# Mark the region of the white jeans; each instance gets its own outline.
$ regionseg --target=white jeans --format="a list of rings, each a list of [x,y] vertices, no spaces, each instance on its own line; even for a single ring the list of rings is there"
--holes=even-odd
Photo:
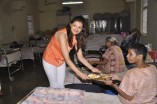
[[[57,88],[64,88],[64,84],[65,74],[66,64],[65,63],[58,67],[57,67],[53,65],[48,63],[43,59],[43,61],[42,59],[44,69],[49,81],[50,87]]]

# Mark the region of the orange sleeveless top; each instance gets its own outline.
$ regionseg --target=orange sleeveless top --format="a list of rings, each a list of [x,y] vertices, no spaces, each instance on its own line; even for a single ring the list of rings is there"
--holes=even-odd
[[[43,57],[44,60],[50,64],[55,65],[53,66],[58,66],[62,65],[65,61],[63,54],[61,50],[60,44],[59,43],[55,36],[55,34],[54,34],[51,39],[47,46],[47,47],[44,52]],[[70,51],[74,46],[77,41],[76,40],[76,36],[73,36],[73,44],[72,42],[73,47],[71,48],[68,43],[67,41],[67,44],[68,49],[69,53]],[[67,32],[66,28],[62,28],[64,29],[60,29],[59,31],[65,33],[67,36]]]

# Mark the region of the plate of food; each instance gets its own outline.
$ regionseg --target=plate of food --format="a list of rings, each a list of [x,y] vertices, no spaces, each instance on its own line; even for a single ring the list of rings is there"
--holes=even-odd
[[[99,74],[91,73],[93,74],[89,74],[88,77],[95,80],[101,80],[99,81],[104,80],[111,80],[112,79],[112,75],[110,74]]]
[[[112,75],[110,74],[101,74],[101,78],[100,76],[101,79],[99,80],[111,80],[112,79]]]
[[[101,77],[99,74],[97,74],[91,73],[93,74],[89,74],[88,77],[92,79],[97,79]]]

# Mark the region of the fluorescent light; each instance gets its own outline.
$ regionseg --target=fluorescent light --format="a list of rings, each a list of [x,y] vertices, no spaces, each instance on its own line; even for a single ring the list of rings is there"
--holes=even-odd
[[[66,1],[61,3],[64,5],[69,4],[82,4],[84,2],[82,1]]]

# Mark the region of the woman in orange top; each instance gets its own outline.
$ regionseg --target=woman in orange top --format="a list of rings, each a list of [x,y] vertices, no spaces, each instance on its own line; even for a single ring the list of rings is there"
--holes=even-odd
[[[84,74],[80,71],[79,70],[71,60],[69,54],[70,50],[74,47],[75,47],[79,61],[81,62],[93,72],[100,72],[99,70],[95,68],[91,65],[86,60],[83,56],[81,47],[84,45],[84,38],[86,34],[85,27],[85,19],[81,16],[75,16],[66,27],[57,31],[52,37],[43,55],[43,66],[49,81],[50,85],[50,87],[57,88],[64,88],[64,84],[65,74],[66,64],[64,63],[67,63],[72,70],[79,76],[85,80],[90,78],[85,74]]]

